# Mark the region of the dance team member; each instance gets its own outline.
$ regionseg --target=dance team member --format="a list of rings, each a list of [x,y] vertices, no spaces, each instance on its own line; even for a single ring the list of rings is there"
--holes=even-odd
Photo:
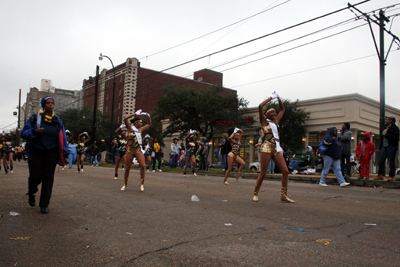
[[[12,135],[15,135],[15,133],[6,132],[4,138],[3,145],[2,150],[3,148],[3,165],[5,170],[5,174],[9,173],[8,172],[8,168],[10,171],[10,173],[13,173],[13,160],[12,139]],[[10,160],[9,161],[10,166],[8,166],[8,161],[6,160]]]
[[[54,179],[55,168],[57,164],[64,166],[68,161],[68,156],[69,152],[67,142],[64,125],[59,117],[54,114],[54,99],[50,96],[46,96],[41,99],[42,110],[28,120],[25,124],[21,132],[21,137],[27,141],[25,151],[29,156],[28,164],[29,170],[28,188],[29,202],[29,206],[35,206],[35,195],[38,190],[39,183],[42,183],[40,200],[39,204],[41,212],[46,214],[50,211],[48,207],[51,197]]]
[[[90,138],[87,132],[83,132],[78,135],[77,152],[77,172],[83,172],[84,159],[85,153],[85,143],[87,143],[90,139]]]
[[[233,166],[233,162],[240,164],[239,170],[238,171],[235,176],[236,177],[236,181],[239,182],[239,176],[245,165],[245,162],[239,157],[240,145],[240,140],[242,136],[243,132],[240,128],[235,128],[234,131],[228,139],[227,141],[230,142],[232,148],[230,152],[228,153],[227,158],[228,168],[225,174],[224,181],[225,186],[230,184],[227,181],[229,175],[231,171]]]
[[[278,131],[280,130],[278,125],[284,114],[285,108],[279,96],[276,92],[273,92],[271,96],[260,104],[258,108],[260,121],[264,135],[263,139],[264,139],[260,149],[260,163],[261,167],[259,176],[257,179],[253,197],[253,201],[258,201],[258,194],[264,179],[271,159],[272,159],[281,171],[282,175],[281,201],[285,201],[293,204],[295,201],[287,197],[288,176],[289,172],[283,155],[283,151],[280,145],[280,141]],[[264,112],[263,107],[273,99],[278,99],[280,110],[278,114],[277,114],[275,109],[271,108]]]
[[[141,149],[142,143],[142,138],[141,133],[151,127],[151,121],[150,114],[138,110],[136,113],[129,115],[124,118],[124,121],[127,127],[129,133],[128,136],[128,142],[126,158],[126,167],[124,175],[124,184],[121,190],[124,191],[127,185],[132,163],[135,156],[138,161],[140,168],[140,191],[142,192],[144,191],[145,169],[145,159],[143,153]],[[148,116],[148,123],[144,127],[142,120],[137,116],[144,116]],[[133,117],[136,117],[131,120],[129,120]],[[130,121],[132,124],[131,126]]]
[[[145,160],[147,160],[147,166],[146,168],[147,172],[150,172],[150,168],[152,163],[151,155],[152,151],[151,144],[153,141],[153,139],[147,134],[144,139],[143,142],[142,147],[142,151],[144,155]]]
[[[196,131],[194,130],[190,130],[185,140],[187,140],[186,150],[185,161],[185,165],[183,175],[186,176],[186,172],[189,165],[189,161],[191,161],[192,165],[192,171],[194,176],[198,176],[195,172],[196,164],[196,150],[197,152],[199,146],[197,140],[198,135]]]
[[[115,157],[115,162],[116,160],[115,167],[115,175],[114,179],[118,179],[118,171],[119,165],[122,159],[122,166],[124,170],[125,159],[126,157],[127,144],[128,142],[126,136],[126,132],[127,130],[125,124],[121,124],[121,126],[116,129],[115,132],[116,139],[114,139],[113,143],[117,145],[117,149]]]

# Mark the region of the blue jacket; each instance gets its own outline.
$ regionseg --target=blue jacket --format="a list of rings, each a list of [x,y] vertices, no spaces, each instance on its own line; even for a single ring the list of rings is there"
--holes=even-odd
[[[42,114],[39,113],[31,116],[25,124],[21,132],[21,138],[26,139],[27,143],[25,147],[25,154],[29,156],[29,149],[30,145],[37,137],[34,131],[39,128],[42,122]],[[52,121],[57,124],[58,128],[58,132],[59,154],[60,154],[58,162],[59,165],[64,166],[65,164],[64,158],[67,158],[70,153],[67,142],[64,125],[59,117],[55,115]]]
[[[342,145],[338,140],[333,138],[338,136],[334,134],[334,129],[336,129],[336,127],[331,127],[327,129],[328,131],[328,135],[326,135],[323,139],[324,145],[328,147],[327,151],[324,154],[334,159],[340,159],[341,157],[341,153]]]

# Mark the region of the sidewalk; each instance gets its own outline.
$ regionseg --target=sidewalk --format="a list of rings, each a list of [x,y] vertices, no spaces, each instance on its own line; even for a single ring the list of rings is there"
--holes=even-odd
[[[352,177],[349,182],[351,186],[369,187],[397,189],[400,189],[400,181],[392,181],[388,182],[386,176],[385,180],[373,180],[372,176],[369,180],[357,180],[357,177]],[[321,176],[320,174],[313,175],[297,174],[289,174],[289,181],[295,182],[312,183],[318,184]],[[241,179],[257,179],[259,173],[250,173],[246,172],[241,174]],[[339,185],[338,180],[337,182],[336,176],[332,175],[328,175],[326,179],[326,184],[331,185]],[[279,174],[272,174],[268,173],[265,178],[265,180],[271,180],[280,181],[282,176]],[[200,171],[196,175],[222,176],[223,175],[216,174],[204,173]],[[234,177],[235,173],[234,171],[230,173],[229,178]]]

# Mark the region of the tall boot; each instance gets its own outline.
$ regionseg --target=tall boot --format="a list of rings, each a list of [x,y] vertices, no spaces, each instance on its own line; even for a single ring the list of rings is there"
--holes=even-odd
[[[143,192],[144,190],[144,179],[140,179],[140,191]]]
[[[258,194],[260,189],[261,188],[256,186],[254,192],[253,196],[253,200],[254,202],[258,202]]]
[[[228,177],[224,177],[224,182],[222,182],[226,185],[230,185],[229,184],[227,181]]]
[[[236,177],[236,181],[239,182],[239,179],[241,172],[237,172],[235,176]]]
[[[290,203],[294,203],[295,201],[289,198],[288,199],[287,192],[287,187],[282,187],[281,190],[281,201],[285,201]]]

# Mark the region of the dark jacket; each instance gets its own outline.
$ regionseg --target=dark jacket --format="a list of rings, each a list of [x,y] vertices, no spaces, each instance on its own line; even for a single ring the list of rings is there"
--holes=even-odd
[[[388,140],[389,146],[398,146],[399,144],[399,130],[398,126],[395,125],[397,124],[390,124],[387,128],[387,132],[385,136],[383,137],[386,138]]]
[[[348,130],[341,132],[337,135],[337,139],[342,145],[342,154],[345,155],[351,155],[351,144],[352,132]]]
[[[31,116],[25,124],[21,132],[21,137],[27,141],[25,148],[25,154],[29,156],[29,147],[31,143],[39,137],[36,135],[35,130],[38,129],[42,123],[43,115],[39,113]],[[66,165],[63,159],[67,158],[70,153],[67,142],[65,130],[64,126],[60,118],[56,114],[53,119],[53,123],[57,124],[58,130],[59,156],[58,164],[62,166]]]
[[[94,156],[98,154],[99,152],[99,150],[96,144],[92,144],[90,147],[90,155]]]
[[[100,150],[100,152],[107,151],[108,149],[107,150],[107,146],[106,142],[102,142]]]
[[[334,159],[340,159],[341,157],[341,151],[342,147],[341,143],[337,140],[332,137],[336,137],[336,135],[334,135],[334,129],[336,129],[336,127],[331,127],[327,129],[328,131],[328,135],[326,135],[323,139],[323,141],[324,145],[328,147],[328,148],[324,155],[326,155],[333,158]]]

